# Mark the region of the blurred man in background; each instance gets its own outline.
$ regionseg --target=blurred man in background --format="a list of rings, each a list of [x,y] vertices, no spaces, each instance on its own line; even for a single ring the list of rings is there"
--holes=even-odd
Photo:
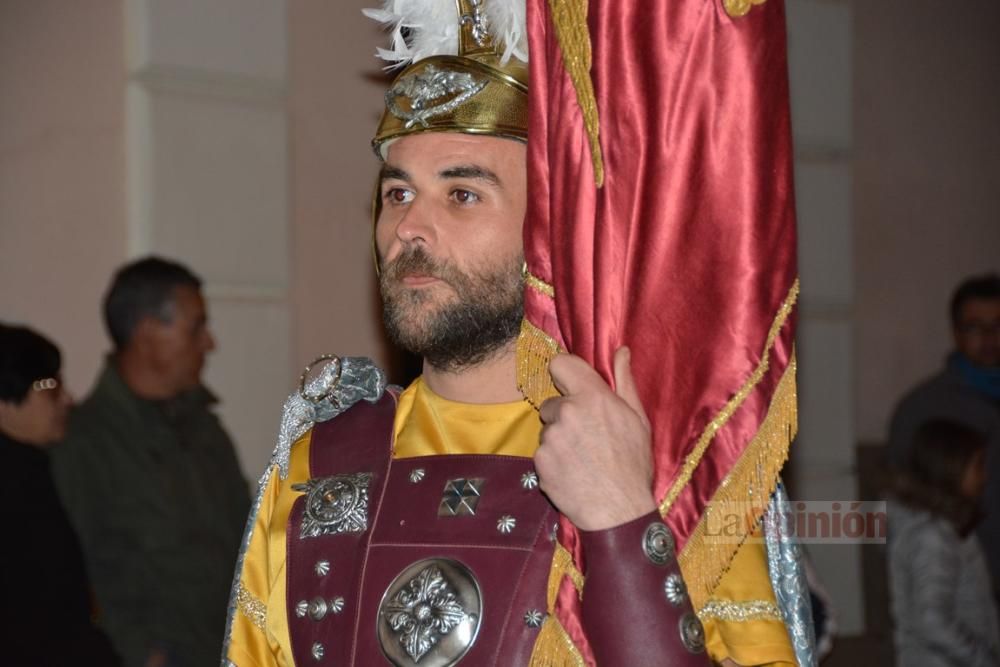
[[[114,348],[93,390],[72,417],[67,438],[54,452],[56,479],[65,504],[78,531],[109,634],[128,665],[156,664],[198,667],[218,662],[230,581],[249,501],[248,487],[240,472],[232,443],[211,407],[218,401],[200,382],[206,356],[214,347],[199,278],[180,264],[151,256],[119,269],[104,300],[104,317]]]
[[[890,463],[898,470],[908,465],[915,434],[922,425],[934,419],[950,419],[988,437],[987,458],[987,479],[984,499],[985,518],[978,532],[985,549],[994,584],[1000,580],[1000,276],[993,274],[969,277],[956,290],[949,306],[955,350],[948,356],[943,370],[922,382],[905,396],[897,406],[891,422],[889,446]]]
[[[30,329],[0,324],[0,454],[8,469],[0,489],[0,517],[7,540],[0,552],[0,640],[3,646],[3,665],[31,666],[84,664],[96,667],[113,667],[121,663],[106,635],[93,625],[91,592],[80,546],[52,480],[48,449],[64,437],[71,400],[61,382],[61,356],[57,346]]]

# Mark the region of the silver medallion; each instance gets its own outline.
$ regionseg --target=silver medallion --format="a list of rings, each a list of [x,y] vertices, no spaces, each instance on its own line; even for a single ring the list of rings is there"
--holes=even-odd
[[[666,525],[658,521],[649,525],[644,534],[642,547],[645,554],[652,563],[661,566],[665,565],[674,558],[675,546],[673,537]]]
[[[436,558],[422,560],[410,565],[392,581],[383,596],[378,613],[377,632],[382,651],[392,664],[401,667],[447,667],[455,664],[465,655],[475,642],[482,618],[482,595],[477,580],[466,566],[456,560]]]
[[[474,516],[485,481],[483,478],[459,478],[447,481],[444,489],[438,512],[438,517],[467,516]]]
[[[393,115],[404,121],[407,129],[419,123],[423,127],[429,127],[428,121],[437,116],[449,113],[463,104],[482,90],[488,81],[477,79],[470,73],[439,69],[430,64],[424,68],[400,78],[385,95],[386,107]],[[408,111],[399,105],[399,100],[408,100]]]
[[[686,612],[679,621],[679,627],[680,637],[683,644],[688,651],[695,654],[702,653],[705,649],[705,636],[704,629],[701,622],[693,612]]]
[[[345,533],[357,533],[367,530],[368,496],[368,488],[372,478],[372,473],[354,473],[311,479],[304,484],[293,484],[292,489],[307,492],[305,509],[299,538],[306,538]]]

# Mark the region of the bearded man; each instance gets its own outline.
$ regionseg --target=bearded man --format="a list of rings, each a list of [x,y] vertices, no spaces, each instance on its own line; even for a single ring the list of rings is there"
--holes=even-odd
[[[547,367],[559,395],[534,408],[518,388],[517,340],[524,312],[524,223],[527,204],[527,59],[523,30],[511,26],[511,3],[460,2],[440,40],[421,40],[426,23],[381,12],[371,14],[398,26],[422,26],[397,40],[412,62],[393,82],[373,145],[382,162],[375,206],[374,238],[386,330],[397,344],[423,357],[423,375],[404,390],[386,389],[384,375],[365,358],[330,358],[315,374],[304,373],[300,388],[286,403],[278,447],[263,477],[234,582],[224,660],[230,665],[350,664],[355,665],[629,665],[794,664],[795,656],[781,618],[757,616],[724,628],[713,617],[708,636],[691,603],[675,553],[673,536],[658,510],[649,422],[633,378],[628,347],[618,348],[613,359],[614,390],[588,362],[569,354],[557,355]],[[775,606],[759,541],[741,550],[731,569],[737,585],[718,589],[722,600],[735,589]],[[562,546],[566,520],[579,537],[576,556]],[[565,596],[563,577],[570,577],[586,594]],[[428,51],[420,44],[448,42],[451,52]]]

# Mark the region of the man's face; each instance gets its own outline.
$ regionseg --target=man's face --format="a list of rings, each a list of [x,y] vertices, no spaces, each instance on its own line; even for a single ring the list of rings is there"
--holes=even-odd
[[[382,269],[380,280],[386,326],[392,340],[424,358],[433,366],[449,372],[480,363],[515,338],[523,312],[520,270],[523,261],[522,228],[526,205],[525,145],[511,140],[451,133],[430,133],[408,136],[391,144],[380,181],[381,213],[376,226],[376,243]]]
[[[41,447],[47,447],[63,439],[65,435],[68,415],[72,400],[62,383],[61,378],[47,378],[44,384],[36,382],[34,387],[29,390],[23,401],[18,404],[0,401],[0,421],[8,431],[23,442]]]
[[[204,300],[199,290],[190,286],[174,287],[171,311],[172,316],[167,322],[150,317],[148,338],[151,363],[162,379],[164,388],[173,396],[199,386],[207,352],[214,350],[215,342],[208,328],[207,315]]]
[[[988,368],[1000,368],[1000,299],[971,298],[962,303],[953,332],[958,351],[977,366]]]

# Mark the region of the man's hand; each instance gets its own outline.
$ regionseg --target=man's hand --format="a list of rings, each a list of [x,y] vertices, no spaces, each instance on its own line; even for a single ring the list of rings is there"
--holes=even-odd
[[[639,399],[630,367],[630,351],[624,346],[614,354],[615,392],[588,363],[574,355],[560,355],[550,362],[549,371],[555,385],[563,396],[546,400],[539,410],[543,425],[540,446],[534,458],[541,488],[557,508],[580,529],[591,531],[616,527],[650,512],[657,506],[652,494],[653,474],[650,425]]]

